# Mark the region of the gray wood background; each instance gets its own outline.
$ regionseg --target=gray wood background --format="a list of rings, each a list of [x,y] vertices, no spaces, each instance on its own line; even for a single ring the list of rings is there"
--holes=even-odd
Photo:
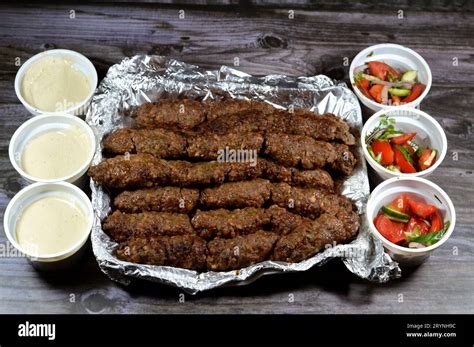
[[[421,107],[441,123],[447,134],[449,145],[447,157],[430,179],[444,188],[455,203],[458,218],[453,237],[424,264],[415,270],[403,273],[403,278],[386,284],[369,283],[354,276],[337,260],[304,273],[265,277],[248,286],[220,289],[195,296],[185,295],[183,304],[180,290],[146,282],[137,282],[128,287],[117,285],[100,272],[90,249],[78,268],[62,273],[40,273],[34,270],[24,258],[0,257],[0,313],[304,313],[474,313],[473,201],[474,185],[473,171],[474,155],[472,112],[474,108],[474,3],[467,1],[424,1],[419,6],[411,1],[391,1],[375,8],[370,1],[346,2],[340,1],[300,2],[294,5],[283,5],[277,1],[212,1],[210,7],[195,1],[161,5],[150,4],[100,3],[78,6],[70,5],[1,3],[0,12],[0,211],[2,215],[10,199],[24,184],[8,160],[8,142],[15,129],[30,116],[16,98],[13,83],[17,70],[16,57],[23,61],[45,49],[66,48],[81,52],[92,60],[102,78],[110,66],[125,57],[141,53],[166,55],[208,68],[230,65],[239,57],[241,70],[254,74],[310,75],[323,73],[335,78],[348,80],[348,67],[343,65],[344,58],[352,58],[363,48],[376,43],[391,42],[402,44],[414,49],[428,61],[433,73],[433,87]],[[4,233],[0,231],[0,244],[7,245]],[[179,19],[180,10],[184,10],[184,19]],[[290,10],[295,18],[289,19]]]

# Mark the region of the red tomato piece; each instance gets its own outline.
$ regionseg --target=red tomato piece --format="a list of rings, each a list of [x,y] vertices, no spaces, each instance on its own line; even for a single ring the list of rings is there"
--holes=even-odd
[[[416,132],[410,132],[412,133],[408,133],[395,137],[391,138],[391,142],[394,144],[400,144],[400,145],[405,143],[412,139],[412,138],[416,136]]]
[[[406,223],[405,230],[407,232],[413,232],[418,226],[418,231],[419,231],[421,235],[427,234],[429,232],[429,228],[427,224],[421,219],[416,217],[411,217],[411,218],[407,224]]]
[[[417,172],[415,168],[413,166],[404,156],[400,151],[399,149],[393,147],[395,165],[397,165],[400,169],[402,173],[415,173]]]
[[[398,211],[404,213],[408,213],[409,211],[408,198],[406,193],[403,193],[399,196],[389,204],[389,206],[390,208]]]
[[[429,230],[429,233],[438,231],[444,228],[443,220],[439,212],[437,210],[431,217],[431,226]]]
[[[369,93],[377,103],[382,103],[382,89],[385,87],[382,85],[377,84],[375,85],[374,85],[370,88]]]
[[[407,96],[403,99],[401,100],[405,103],[411,102],[418,98],[422,93],[426,87],[424,84],[416,84],[412,87],[411,92],[411,94]]]
[[[359,88],[359,89],[362,93],[365,96],[372,100],[374,100],[373,99],[369,92],[370,82],[367,80],[359,80],[356,84]]]
[[[388,69],[387,77],[390,77],[391,80],[398,80],[400,77],[400,72],[396,69],[390,66],[389,67],[389,71]]]
[[[415,200],[408,199],[408,205],[409,205],[412,212],[418,216],[425,219],[436,212],[437,211],[437,207],[433,205],[426,204],[421,202],[413,201]]]
[[[437,155],[436,151],[428,148],[427,148],[423,150],[418,162],[419,167],[421,170],[425,170],[432,166],[436,161],[436,155]],[[435,151],[434,153],[432,152]]]
[[[397,71],[388,65],[382,62],[376,61],[370,61],[372,62],[368,62],[368,65],[369,73],[373,76],[385,81],[389,72],[392,76],[393,77],[398,78],[399,74],[398,71]]]
[[[394,153],[389,143],[384,141],[377,141],[379,140],[375,141],[371,144],[371,148],[374,153],[377,156],[380,152],[381,154],[381,160],[380,164],[385,165],[390,165],[393,163],[394,159]]]
[[[374,220],[374,224],[377,229],[381,234],[383,236],[388,240],[396,244],[402,243],[405,239],[404,230],[404,224],[399,222],[395,222],[391,220],[385,215],[382,214],[377,216]]]

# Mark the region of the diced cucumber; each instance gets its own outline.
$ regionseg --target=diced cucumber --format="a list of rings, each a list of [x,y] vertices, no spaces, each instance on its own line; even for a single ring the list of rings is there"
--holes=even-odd
[[[390,88],[389,91],[390,94],[394,96],[404,97],[407,96],[411,94],[411,91],[407,89],[395,88]]]
[[[402,75],[401,80],[403,82],[415,82],[417,77],[417,71],[415,70],[408,70]]]
[[[401,173],[400,168],[398,166],[392,165],[390,165],[385,168],[387,169],[394,172]]]
[[[381,210],[388,218],[393,220],[396,221],[405,223],[409,221],[410,220],[410,216],[409,215],[402,212],[396,210],[387,206],[382,206]]]

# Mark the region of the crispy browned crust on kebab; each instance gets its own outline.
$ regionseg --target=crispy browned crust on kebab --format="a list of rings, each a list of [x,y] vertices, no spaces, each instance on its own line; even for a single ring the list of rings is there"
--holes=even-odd
[[[301,170],[297,168],[280,165],[272,160],[264,159],[259,159],[260,162],[263,162],[263,177],[273,182],[280,182],[289,184],[293,186],[297,186],[317,188],[325,189],[329,191],[334,191],[334,182],[330,174],[325,170],[321,169],[305,170]]]
[[[122,260],[135,263],[168,266],[201,271],[206,269],[206,264],[207,248],[206,241],[199,237],[194,235],[179,235],[171,237],[163,236],[141,237],[133,237],[125,242],[121,243],[116,252],[117,257]]]
[[[274,205],[268,208],[260,208],[248,207],[234,210],[222,209],[204,211],[198,210],[191,219],[191,223],[197,235],[206,239],[211,239],[216,237],[223,238],[233,238],[240,235],[244,235],[264,229],[275,233],[284,235],[290,232],[306,218],[292,213],[281,207]]]
[[[169,178],[170,170],[168,162],[159,159],[149,154],[134,154],[127,156],[120,155],[115,157],[102,160],[99,164],[91,166],[88,171],[88,175],[97,183],[111,188],[122,189],[149,187],[169,184]]]
[[[271,194],[271,203],[285,208],[294,213],[300,214],[309,218],[314,219],[323,213],[334,214],[342,208],[346,210],[352,210],[352,203],[344,196],[319,189],[309,188],[294,187],[284,183],[276,183],[272,185]]]
[[[195,209],[196,206],[199,199],[199,190],[191,188],[183,188],[168,186],[162,187],[141,189],[130,191],[124,191],[117,195],[114,200],[114,206],[121,211],[130,213],[151,211],[162,212],[188,213]]]
[[[105,152],[113,154],[138,153],[144,153],[151,154],[159,158],[178,158],[186,155],[187,141],[185,136],[177,132],[164,129],[138,129],[122,128],[114,131],[105,137],[102,142],[103,148]]]
[[[306,220],[295,228],[292,232],[281,237],[276,244],[273,254],[273,259],[279,261],[283,261],[292,263],[301,261],[308,258],[325,249],[325,247],[332,246],[336,243],[346,242],[353,238],[356,234],[359,226],[359,217],[355,212],[342,210],[335,214],[323,214],[316,220]]]
[[[198,101],[187,99],[178,100],[164,99],[156,103],[147,103],[139,107],[135,115],[135,120],[137,128],[162,128],[175,129],[190,130],[202,123],[206,119],[207,109],[207,105]]]
[[[208,247],[207,268],[212,271],[226,271],[243,268],[268,259],[272,253],[273,248],[279,237],[277,234],[263,231],[258,231],[254,233],[229,239],[223,239],[217,238],[207,243]]]
[[[123,213],[117,210],[105,218],[102,225],[104,231],[117,241],[123,241],[131,237],[169,236],[189,234],[195,234],[188,215],[184,214],[161,212]]]
[[[336,172],[342,173],[343,175],[347,176],[351,175],[357,163],[357,160],[352,152],[348,146],[344,144],[333,143],[334,148],[336,152],[337,158],[334,162],[328,164],[329,168]]]
[[[279,163],[285,166],[291,166],[296,167],[300,166],[305,169],[321,168],[336,161],[337,157],[337,152],[332,144],[324,141],[318,141],[306,136],[298,135],[293,135],[274,133],[266,134],[264,153],[272,158]]]
[[[242,150],[252,150],[256,154],[260,153],[264,140],[263,136],[258,133],[230,133],[219,135],[221,134],[206,133],[208,134],[193,134],[188,137],[187,150],[186,154],[189,158],[213,160],[218,159],[222,156],[222,151],[227,150],[231,150],[235,151]]]
[[[168,161],[156,158],[148,154],[133,154],[128,156],[118,156],[104,160],[90,168],[88,173],[91,178],[98,183],[111,188],[124,189],[144,188],[162,185],[173,185],[181,187],[190,187],[194,185],[200,185],[219,184],[261,177],[267,178],[273,182],[284,182],[297,186],[320,188],[332,191],[334,187],[334,183],[330,175],[325,171],[320,169],[308,170],[302,170],[280,166],[269,160],[259,159],[254,167],[251,163],[206,162],[194,163],[183,161]]]
[[[265,226],[270,224],[271,216],[264,208],[247,207],[247,208],[231,210],[221,209],[206,211],[197,210],[192,219],[191,223],[197,235],[206,239],[210,239],[215,237],[226,238],[232,238],[239,235],[243,235],[254,232],[261,229]]]
[[[207,188],[201,191],[199,203],[201,206],[205,206],[209,208],[232,208],[255,207],[262,207],[270,198],[272,185],[268,180],[256,179],[255,180],[247,181],[226,183],[214,188]]]
[[[329,141],[341,141],[346,144],[351,145],[355,144],[355,138],[351,133],[348,124],[341,119],[330,113],[319,115],[305,109],[297,108],[292,111],[278,109],[265,102],[241,100],[230,100],[214,101],[201,103],[197,101],[187,99],[179,100],[164,99],[157,103],[148,103],[141,106],[136,113],[136,123],[139,128],[164,128],[186,130],[196,129],[206,132],[210,130],[219,133],[258,131],[265,132],[269,131],[308,136],[318,140]]]
[[[192,163],[190,162],[177,160],[171,161],[159,159],[149,154],[132,154],[128,156],[119,156],[103,160],[98,164],[91,167],[88,172],[89,176],[96,182],[110,188],[121,189],[130,189],[147,187],[151,187],[159,185],[170,185],[184,187],[189,187],[199,185],[211,185],[220,184],[224,182],[232,182],[246,180],[256,178],[262,176],[263,168],[259,161],[255,165],[250,162],[220,162],[216,161]]]

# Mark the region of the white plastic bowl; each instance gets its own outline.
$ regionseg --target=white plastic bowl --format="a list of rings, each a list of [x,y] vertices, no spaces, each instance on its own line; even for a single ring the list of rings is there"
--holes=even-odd
[[[411,178],[407,177],[396,177],[383,182],[374,189],[369,198],[367,205],[366,214],[371,232],[382,242],[384,247],[392,259],[405,266],[411,266],[418,265],[427,259],[430,254],[445,243],[449,238],[453,232],[456,221],[456,213],[452,202],[448,195],[437,185],[423,178],[415,177]],[[390,203],[402,193],[406,193],[418,196],[420,200],[423,199],[428,203],[436,206],[439,210],[445,222],[450,221],[449,227],[443,238],[433,245],[422,248],[409,248],[394,244],[381,235],[375,226],[373,222],[381,207]]]
[[[24,188],[16,194],[7,206],[4,217],[4,227],[5,233],[10,243],[19,251],[28,257],[34,267],[43,270],[52,270],[61,269],[75,262],[80,256],[91,231],[94,216],[91,202],[85,193],[77,187],[69,183],[62,182],[56,183],[35,183]],[[31,254],[17,243],[16,224],[24,209],[34,202],[47,196],[57,196],[75,202],[82,210],[87,219],[87,227],[81,239],[74,245],[68,249],[57,253],[44,255]]]
[[[61,114],[65,113],[73,115],[78,115],[85,114],[94,94],[98,81],[97,71],[91,61],[80,53],[71,50],[61,49],[57,49],[53,50],[48,50],[35,55],[26,61],[17,72],[14,84],[16,95],[21,102],[30,113],[34,115],[45,113],[45,111],[38,109],[26,101],[21,94],[21,85],[24,75],[33,64],[46,57],[67,57],[74,61],[73,65],[88,77],[90,84],[90,92],[84,100],[73,107],[56,112],[47,112],[50,114]]]
[[[66,114],[56,115],[45,114],[30,119],[21,125],[15,132],[10,140],[9,149],[9,156],[11,164],[15,169],[27,182],[31,183],[35,182],[50,183],[64,181],[75,184],[79,186],[83,185],[86,172],[92,161],[96,146],[96,141],[95,136],[91,128],[83,120],[78,117]],[[35,177],[27,173],[22,169],[21,162],[21,155],[26,144],[33,138],[44,132],[68,128],[71,126],[78,126],[88,135],[90,146],[87,160],[83,163],[79,169],[67,176],[54,179],[43,179]]]
[[[379,111],[369,118],[362,129],[361,138],[361,142],[363,149],[364,157],[376,174],[376,181],[385,180],[390,178],[399,176],[404,177],[425,177],[434,172],[444,159],[447,152],[447,138],[440,124],[432,117],[423,111],[416,109],[404,107],[399,107]],[[423,147],[430,147],[438,151],[437,159],[433,166],[425,170],[415,173],[409,174],[393,172],[385,168],[374,160],[368,152],[365,140],[367,135],[371,133],[377,126],[380,120],[383,115],[396,119],[395,128],[407,132],[417,132],[415,142]]]
[[[350,81],[357,96],[362,103],[374,113],[382,109],[392,109],[400,106],[382,105],[364,96],[357,86],[355,86],[354,75],[354,69],[365,64],[370,61],[381,61],[389,65],[402,71],[411,70],[416,70],[418,74],[418,78],[419,82],[425,84],[426,87],[422,94],[415,100],[404,105],[406,107],[418,107],[430,90],[432,83],[432,76],[431,71],[427,63],[419,54],[412,50],[401,45],[385,43],[371,46],[363,50],[353,59],[349,69]]]

